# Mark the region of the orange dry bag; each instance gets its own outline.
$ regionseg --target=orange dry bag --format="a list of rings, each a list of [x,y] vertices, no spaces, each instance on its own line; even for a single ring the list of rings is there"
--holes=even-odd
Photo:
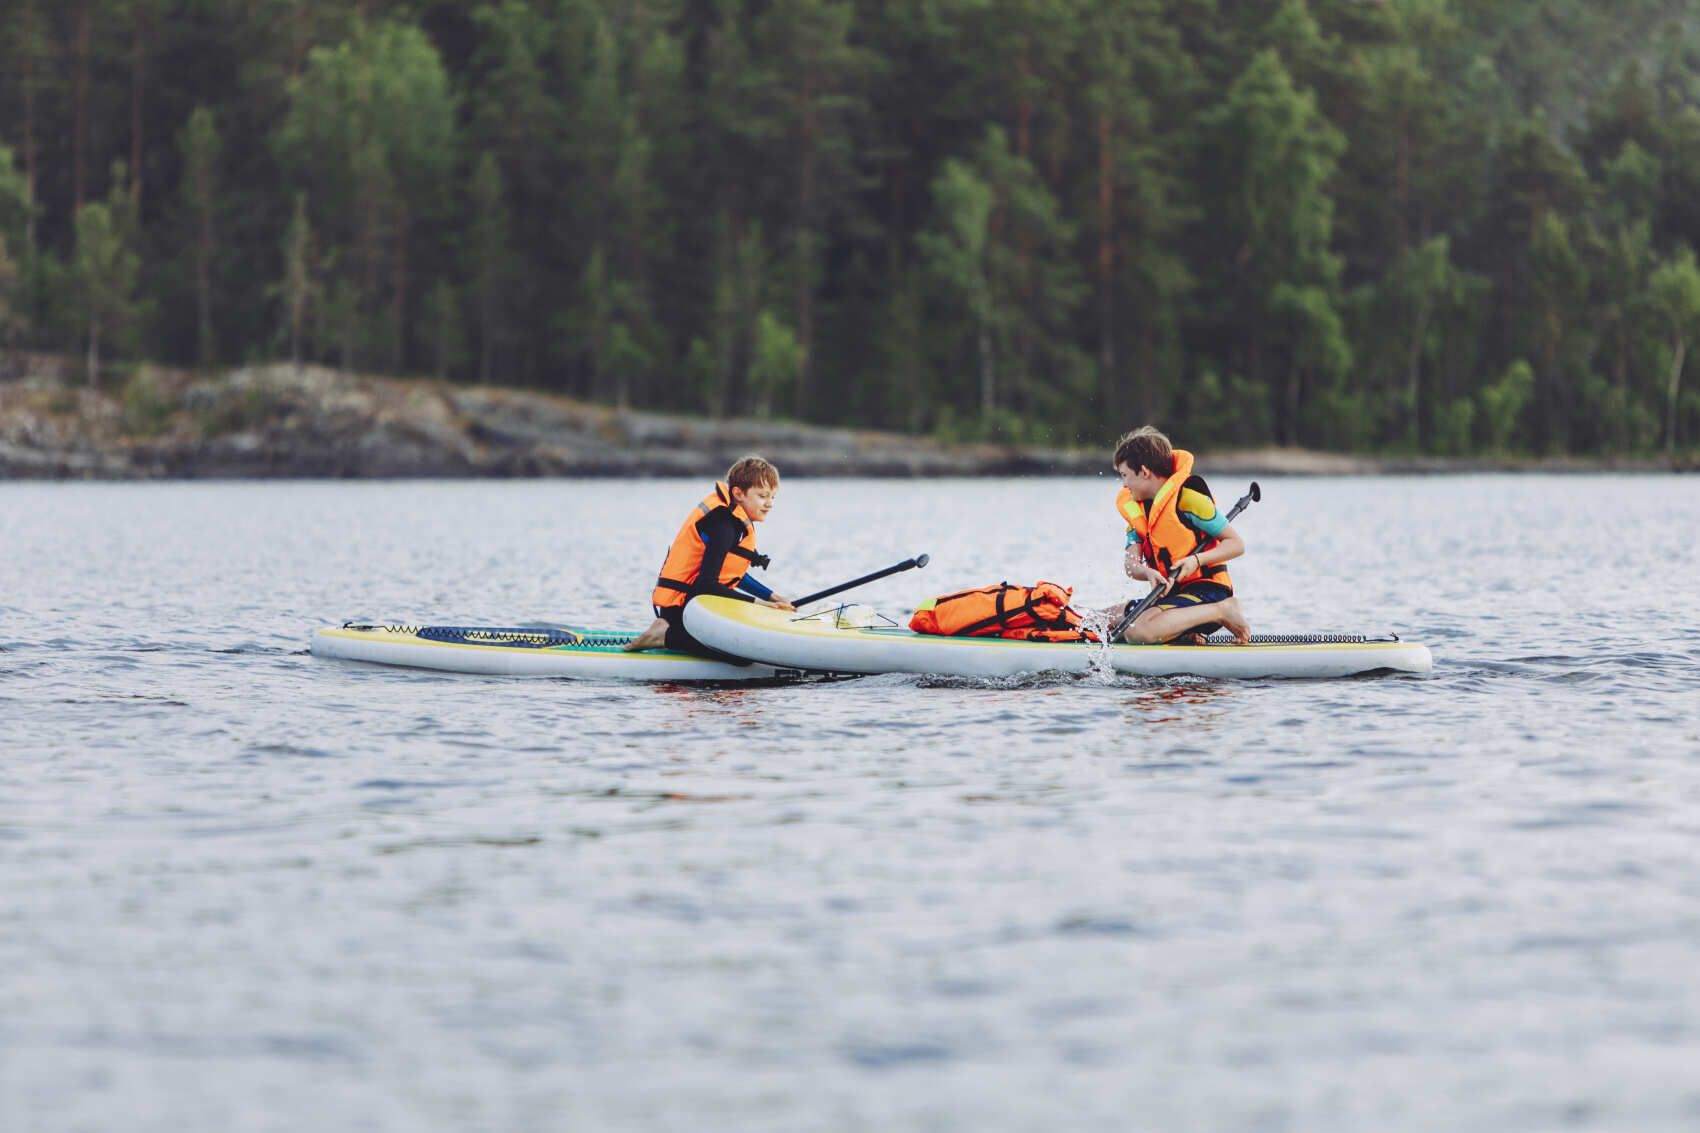
[[[1006,583],[953,593],[923,603],[911,619],[908,627],[919,634],[994,637],[1042,641],[1077,641],[1098,639],[1081,627],[1081,615],[1069,606],[1072,590],[1043,580],[1031,588]]]

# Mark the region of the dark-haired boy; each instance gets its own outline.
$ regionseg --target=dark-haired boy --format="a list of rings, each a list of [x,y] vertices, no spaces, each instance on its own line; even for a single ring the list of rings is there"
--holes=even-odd
[[[1243,615],[1224,564],[1245,552],[1244,542],[1217,507],[1203,478],[1193,474],[1193,454],[1173,448],[1165,435],[1149,424],[1122,436],[1115,451],[1114,466],[1123,483],[1116,505],[1128,527],[1124,566],[1130,578],[1160,586],[1164,594],[1123,632],[1125,641],[1137,643],[1169,642],[1183,635],[1201,637],[1223,626],[1242,644],[1249,640],[1250,628]]]

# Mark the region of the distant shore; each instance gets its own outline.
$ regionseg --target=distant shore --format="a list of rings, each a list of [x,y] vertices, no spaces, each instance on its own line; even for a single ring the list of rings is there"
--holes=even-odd
[[[790,476],[916,477],[1108,474],[1105,449],[1059,449],[979,443],[953,444],[895,433],[743,419],[718,420],[613,408],[530,391],[343,374],[323,367],[274,364],[209,374],[141,367],[122,383],[88,389],[55,357],[28,357],[20,375],[0,381],[0,479],[99,480],[307,478],[645,477],[712,475],[748,451],[762,452]],[[1671,463],[1655,459],[1370,456],[1278,448],[1200,451],[1201,462],[1212,472],[1257,475],[1443,474],[1497,472],[1669,471]]]

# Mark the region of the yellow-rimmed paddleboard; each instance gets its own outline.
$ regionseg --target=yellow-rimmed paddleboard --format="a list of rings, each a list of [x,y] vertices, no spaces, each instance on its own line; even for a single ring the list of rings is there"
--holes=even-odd
[[[314,656],[469,674],[659,681],[732,681],[767,680],[800,675],[763,664],[737,664],[668,651],[624,652],[622,647],[637,635],[627,632],[581,631],[561,628],[420,626],[351,623],[316,630],[309,647]]]
[[[850,674],[915,673],[973,677],[1006,677],[1041,671],[1087,672],[1105,657],[1116,672],[1134,675],[1230,678],[1334,678],[1376,672],[1427,673],[1433,668],[1430,650],[1417,643],[1352,634],[1321,634],[1254,637],[1252,644],[1158,645],[1035,642],[999,639],[919,635],[905,628],[852,625],[832,613],[801,615],[720,597],[704,596],[692,600],[685,609],[685,626],[694,637],[715,649],[775,666]]]

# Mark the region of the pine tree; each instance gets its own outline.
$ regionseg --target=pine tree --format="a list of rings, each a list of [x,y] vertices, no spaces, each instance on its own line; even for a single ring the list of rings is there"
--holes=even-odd
[[[122,332],[135,316],[134,288],[140,260],[128,241],[125,222],[114,214],[110,201],[87,204],[77,212],[76,231],[75,274],[80,293],[86,328],[86,381],[92,388],[99,379],[103,341]]]
[[[791,191],[774,194],[780,210],[790,218],[785,268],[799,364],[793,391],[801,406],[808,404],[815,365],[817,291],[822,285],[824,252],[830,226],[846,209],[857,186],[853,133],[868,109],[861,85],[873,67],[868,54],[852,42],[855,9],[847,0],[800,0],[770,7],[755,23],[755,50],[776,62],[766,95],[776,103],[771,113],[780,130],[775,140],[783,146],[783,156],[772,165],[793,173]]]
[[[487,153],[480,158],[473,174],[469,197],[470,208],[469,233],[473,298],[478,312],[478,338],[479,348],[478,381],[486,384],[493,380],[499,347],[505,337],[503,313],[508,301],[511,258],[509,245],[510,215],[500,168],[493,155]]]
[[[298,193],[295,198],[294,212],[284,235],[281,249],[284,268],[283,279],[275,290],[283,299],[284,328],[292,364],[299,368],[303,359],[303,340],[316,289],[313,235],[305,193]]]
[[[0,359],[12,349],[17,335],[21,328],[22,321],[18,314],[14,298],[19,280],[19,274],[16,262],[10,254],[6,235],[0,230]],[[0,376],[7,376],[8,365],[0,365]]]
[[[385,343],[388,367],[399,371],[405,363],[404,333],[414,227],[440,217],[448,201],[447,178],[454,160],[456,100],[438,53],[416,27],[388,23],[358,30],[353,38],[333,48],[314,48],[274,143],[279,159],[324,218],[316,227],[350,255],[355,301],[372,338]]]
[[[1331,249],[1333,204],[1325,190],[1345,141],[1320,115],[1313,94],[1296,89],[1275,50],[1260,52],[1204,122],[1213,164],[1222,179],[1214,184],[1220,209],[1212,219],[1232,243],[1221,249],[1223,263],[1237,269],[1224,287],[1237,342],[1237,369],[1259,389],[1272,382],[1278,394],[1275,417],[1279,439],[1290,444],[1302,440],[1308,392],[1335,384],[1350,366],[1351,357],[1337,309],[1340,262]]]
[[[184,167],[184,196],[195,225],[194,268],[196,295],[198,358],[202,366],[213,364],[217,351],[212,315],[213,278],[212,273],[215,245],[214,212],[219,194],[218,171],[222,142],[211,112],[206,107],[197,107],[179,136],[179,147]]]
[[[1658,267],[1650,281],[1649,289],[1654,309],[1661,320],[1669,352],[1668,374],[1665,393],[1665,447],[1667,454],[1673,454],[1678,437],[1681,378],[1686,365],[1689,345],[1700,332],[1700,272],[1693,249],[1682,247]]]

